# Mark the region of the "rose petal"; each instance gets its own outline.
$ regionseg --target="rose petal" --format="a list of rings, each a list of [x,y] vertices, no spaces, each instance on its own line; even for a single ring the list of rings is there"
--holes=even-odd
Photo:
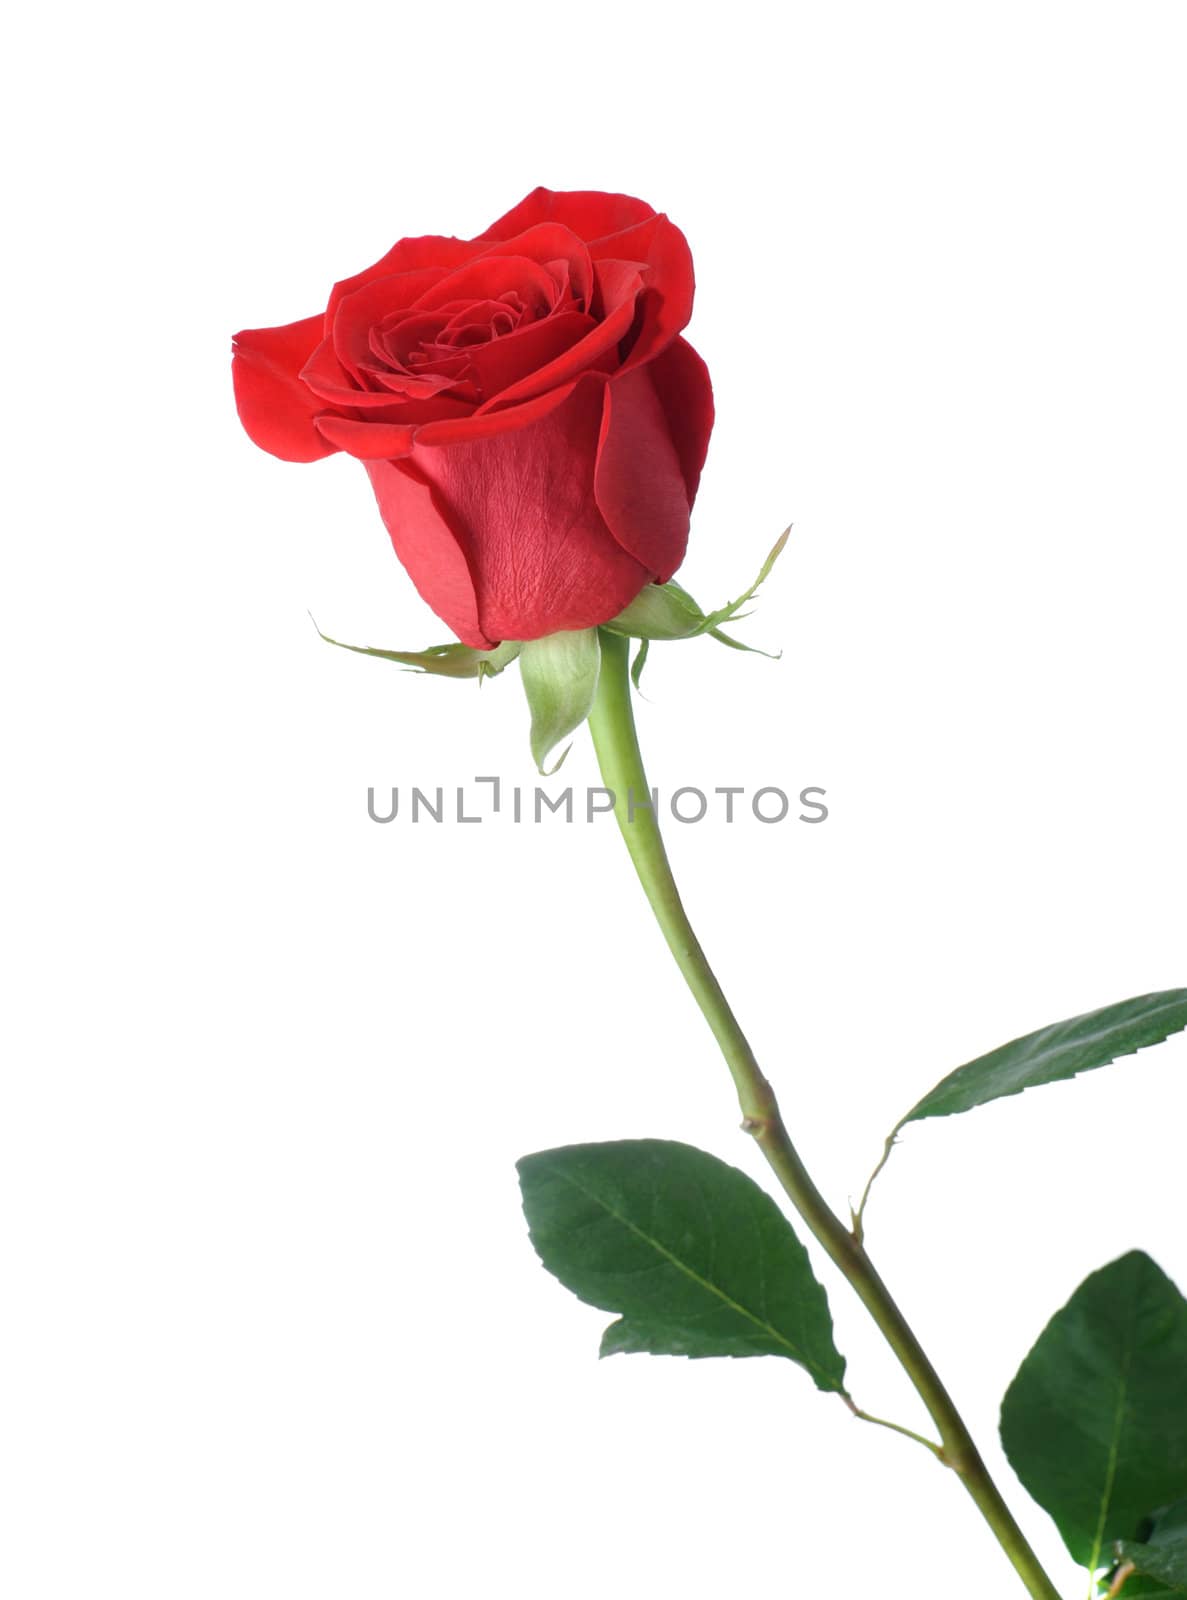
[[[488,247],[482,259],[490,259],[505,253],[530,258],[546,268],[562,261],[568,268],[568,288],[583,310],[588,310],[593,287],[593,270],[589,251],[581,236],[559,222],[545,222],[530,227],[504,241]],[[566,287],[563,276],[553,271],[553,277],[562,293]]]
[[[314,417],[325,405],[300,378],[301,371],[321,337],[322,318],[318,316],[280,327],[242,331],[235,335],[232,373],[237,410],[244,428],[256,445],[286,461],[309,462],[333,453],[334,446],[327,443],[313,425]]]
[[[479,623],[475,585],[463,548],[430,483],[406,461],[367,462],[367,469],[383,519],[397,556],[423,599],[465,645],[488,650],[496,641],[487,637]]]
[[[553,309],[559,294],[556,280],[543,266],[529,256],[503,253],[483,255],[441,278],[418,297],[414,304],[418,311],[439,308],[451,302],[493,298],[513,289],[522,295],[529,318],[543,316]]]
[[[390,460],[407,455],[411,449],[416,425],[406,424],[362,421],[324,413],[317,421],[318,432],[336,449],[340,449],[362,461]]]
[[[355,292],[342,298],[327,333],[337,358],[348,375],[356,377],[362,364],[370,358],[370,331],[381,321],[393,326],[397,312],[405,312],[417,305],[422,294],[450,276],[442,269],[426,269],[371,280]]]
[[[555,365],[598,327],[591,318],[582,312],[571,311],[557,314],[481,345],[469,347],[466,352],[473,380],[483,401],[493,399],[519,380],[527,379]],[[549,388],[558,386],[557,382],[549,382]]]
[[[481,237],[485,239],[506,240],[527,228],[542,222],[559,222],[588,242],[622,230],[655,214],[653,208],[631,196],[593,191],[552,191],[544,187],[538,187],[489,227]]]
[[[617,368],[617,347],[631,329],[636,317],[635,297],[643,285],[637,269],[625,263],[610,262],[596,264],[595,272],[603,305],[603,319],[583,339],[552,361],[510,385],[506,389],[485,402],[480,409],[502,409],[546,392],[551,388],[573,380],[589,370],[608,371]]]
[[[376,279],[426,269],[441,271],[449,270],[483,251],[486,247],[483,239],[465,240],[450,236],[421,236],[400,240],[372,266],[335,285],[330,296],[325,317],[325,335],[330,333],[334,315],[341,300]]]
[[[636,367],[655,357],[687,325],[692,311],[695,284],[692,257],[684,234],[662,213],[590,247],[595,263],[610,259],[642,263],[644,292],[641,298],[641,321],[632,347],[622,366]]]
[[[384,411],[399,403],[398,396],[386,391],[362,389],[343,368],[336,356],[329,339],[324,339],[310,357],[301,373],[302,379],[323,403],[336,407],[345,407],[365,411]]]
[[[318,417],[316,425],[320,434],[339,448],[361,460],[393,459],[408,453],[413,436],[418,429],[426,424],[468,419],[473,407],[448,395],[389,407],[381,417],[372,411],[353,416],[324,412]]]
[[[447,520],[473,574],[481,629],[488,638],[526,640],[564,629],[582,629],[611,619],[634,597],[653,575],[612,537],[595,500],[593,467],[601,428],[603,383],[589,378],[577,384],[565,401],[532,424],[498,436],[437,448],[422,443],[428,430],[419,431],[409,465],[433,490],[433,513]],[[384,514],[394,538],[407,509],[389,497]],[[372,469],[383,509],[386,478]],[[453,621],[413,578],[441,616]]]
[[[456,395],[463,376],[463,364],[460,360],[451,364],[458,370],[427,374],[423,377],[376,368],[364,368],[362,373],[375,384],[374,394],[386,390],[389,403],[403,400],[416,401],[431,398],[446,391]],[[480,396],[467,390],[463,396],[472,406],[476,404]]]
[[[595,494],[599,509],[615,539],[647,569],[654,581],[666,582],[682,562],[688,539],[690,500],[667,418],[652,382],[649,368],[620,373],[605,385],[603,413],[595,468]]]
[[[510,304],[512,300],[519,301],[519,296],[505,293],[499,299],[468,301],[465,306],[447,317],[443,311],[435,312],[434,316],[445,319],[439,339],[443,345],[469,345],[514,333],[523,317],[522,306]]]
[[[714,399],[708,368],[697,352],[682,338],[676,338],[647,368],[663,409],[685,480],[690,507],[695,499],[714,421]]]
[[[421,346],[437,339],[448,323],[448,318],[442,311],[420,315],[415,313],[396,313],[372,324],[369,335],[370,355],[390,366],[403,368],[409,355]]]
[[[418,443],[436,447],[468,443],[516,431],[546,416],[563,404],[574,391],[575,381],[516,405],[497,411],[479,411],[450,420],[429,420],[418,431]]]

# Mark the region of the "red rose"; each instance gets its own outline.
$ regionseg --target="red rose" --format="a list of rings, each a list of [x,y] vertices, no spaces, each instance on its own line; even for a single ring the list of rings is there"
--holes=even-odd
[[[440,236],[402,239],[373,267],[336,285],[324,314],[282,327],[241,332],[235,337],[234,384],[240,419],[256,444],[287,461],[312,461],[341,449],[364,461],[395,550],[423,598],[464,643],[478,648],[596,625],[613,618],[650,582],[667,582],[684,556],[692,505],[714,416],[707,368],[680,335],[690,316],[695,281],[687,242],[668,218],[631,196],[540,189],[472,241]]]

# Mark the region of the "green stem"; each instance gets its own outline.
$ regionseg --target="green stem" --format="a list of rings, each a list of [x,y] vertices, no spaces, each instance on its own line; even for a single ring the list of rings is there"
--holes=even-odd
[[[958,1411],[913,1332],[876,1271],[861,1242],[830,1209],[803,1164],[786,1130],[775,1098],[709,964],[686,915],[669,864],[647,782],[634,723],[628,667],[628,641],[603,630],[601,673],[589,722],[604,784],[615,796],[615,814],[636,871],[666,941],[721,1050],[734,1081],[746,1131],[751,1132],[798,1213],[862,1301],[922,1399],[941,1437],[943,1459],[957,1474],[1034,1600],[1060,1599],[993,1482]]]

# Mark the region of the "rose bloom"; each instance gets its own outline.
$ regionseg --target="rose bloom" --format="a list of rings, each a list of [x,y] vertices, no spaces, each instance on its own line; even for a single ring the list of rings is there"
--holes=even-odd
[[[649,582],[667,582],[684,557],[692,506],[713,422],[712,392],[705,364],[680,335],[691,314],[694,282],[690,252],[680,229],[639,199],[597,192],[554,192],[539,188],[474,240],[431,236],[402,239],[374,266],[335,285],[324,313],[289,325],[238,333],[232,372],[240,420],[255,443],[284,460],[308,462],[341,450],[363,461],[397,554],[423,598],[464,643],[477,648],[593,626],[615,617]]]

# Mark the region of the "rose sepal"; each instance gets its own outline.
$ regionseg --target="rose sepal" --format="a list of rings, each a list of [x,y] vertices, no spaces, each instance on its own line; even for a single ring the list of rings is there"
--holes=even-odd
[[[706,634],[733,648],[747,651],[756,649],[722,632],[722,623],[743,619],[749,613],[742,610],[756,595],[785,546],[791,532],[790,527],[782,533],[765,560],[756,579],[742,595],[719,609],[705,613],[683,587],[674,581],[646,586],[625,609],[604,625],[610,632],[647,642],[669,642],[688,639]]]
[[[505,641],[490,650],[481,650],[456,642],[430,647],[421,651],[403,651],[355,645],[335,639],[323,632],[314,620],[314,625],[323,641],[342,649],[395,662],[408,670],[457,679],[483,679],[499,674],[516,659],[522,647],[518,641]]]
[[[520,671],[531,714],[530,743],[532,755],[541,774],[547,777],[559,769],[568,754],[568,746],[550,769],[544,764],[555,747],[586,720],[592,708],[601,665],[601,648],[597,627],[582,630],[562,631],[523,643],[519,652]]]
[[[648,584],[622,612],[603,625],[608,631],[635,639],[670,642],[695,637],[704,630],[705,614],[689,594],[673,580],[663,584]]]

